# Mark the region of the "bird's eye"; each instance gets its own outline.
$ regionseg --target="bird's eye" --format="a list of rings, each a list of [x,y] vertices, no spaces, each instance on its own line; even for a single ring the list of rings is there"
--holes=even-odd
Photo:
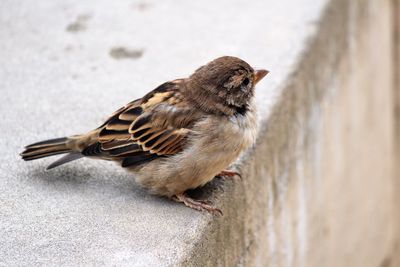
[[[247,86],[249,83],[250,82],[248,78],[245,78],[242,83],[244,86]]]

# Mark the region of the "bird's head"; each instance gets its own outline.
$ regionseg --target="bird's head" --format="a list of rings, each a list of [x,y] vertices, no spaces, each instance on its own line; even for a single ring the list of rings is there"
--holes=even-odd
[[[216,59],[197,69],[188,79],[186,85],[190,98],[194,100],[198,106],[204,110],[211,112],[229,115],[244,112],[254,95],[254,87],[264,76],[268,74],[268,70],[254,70],[248,63],[238,58],[229,56],[225,56]]]

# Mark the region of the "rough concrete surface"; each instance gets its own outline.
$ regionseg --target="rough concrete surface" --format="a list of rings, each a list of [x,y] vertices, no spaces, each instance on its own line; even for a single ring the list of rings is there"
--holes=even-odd
[[[395,224],[391,219],[394,195],[390,153],[393,140],[392,91],[390,1],[301,0],[297,1],[173,1],[21,1],[3,0],[0,9],[0,81],[2,125],[0,176],[0,265],[28,265],[211,266],[215,265],[282,266],[390,266]],[[222,208],[224,216],[219,218],[191,210],[179,204],[150,195],[136,185],[132,176],[111,163],[83,159],[47,172],[43,170],[53,159],[24,163],[18,155],[24,145],[44,139],[80,133],[95,127],[113,111],[167,80],[187,76],[202,64],[220,55],[237,55],[254,66],[269,69],[272,73],[257,87],[257,99],[262,127],[257,145],[237,164],[245,176],[242,182],[219,181],[208,187],[216,204]],[[374,49],[373,42],[378,39],[382,42],[379,50]],[[379,72],[375,65],[383,66]]]
[[[392,57],[394,68],[393,82],[394,86],[393,97],[394,103],[395,125],[395,137],[396,137],[394,149],[394,159],[396,163],[394,165],[394,181],[393,188],[400,188],[400,120],[400,0],[393,0],[393,6],[392,11],[394,44],[393,47],[393,57]],[[393,251],[393,255],[396,255],[393,260],[393,266],[400,266],[400,209],[399,205],[400,201],[400,194],[396,194],[394,197],[394,213],[396,217],[397,224],[398,224],[395,245]]]
[[[318,31],[309,39],[294,71],[287,79],[280,99],[276,102],[260,135],[255,149],[249,158],[245,159],[242,169],[246,176],[241,189],[237,186],[222,195],[226,203],[238,208],[231,215],[236,218],[228,223],[234,228],[221,227],[216,221],[201,243],[207,252],[211,246],[234,248],[228,252],[215,249],[221,266],[234,252],[239,261],[229,263],[256,266],[396,266],[398,255],[399,221],[395,219],[399,209],[399,197],[398,177],[392,170],[398,166],[398,158],[393,157],[393,150],[400,137],[394,135],[395,124],[393,91],[393,46],[392,1],[354,1],[338,0],[328,4],[318,24]],[[215,258],[205,260],[199,252],[186,262],[199,261],[211,267]],[[232,246],[232,240],[241,245]]]
[[[316,22],[325,1],[302,0],[297,3],[295,9],[289,7],[292,1],[254,1],[250,4],[246,1],[141,1],[19,1],[5,1],[1,2],[0,15],[0,82],[2,119],[0,201],[0,265],[66,265],[89,264],[152,266],[175,265],[192,252],[208,223],[221,220],[189,209],[170,201],[151,196],[137,186],[129,174],[110,163],[87,160],[80,160],[47,173],[43,170],[54,158],[26,163],[19,159],[18,154],[24,145],[44,139],[85,132],[96,126],[113,111],[133,99],[137,98],[166,80],[187,76],[202,64],[220,55],[235,55],[243,58],[255,66],[270,69],[272,74],[258,88],[257,98],[262,113],[267,114],[278,90],[303,47],[305,38],[314,31]],[[124,46],[127,50],[144,49],[140,58],[117,60],[110,56],[110,51]]]

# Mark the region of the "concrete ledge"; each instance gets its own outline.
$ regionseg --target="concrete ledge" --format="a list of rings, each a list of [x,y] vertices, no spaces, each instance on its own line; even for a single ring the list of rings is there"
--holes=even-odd
[[[394,69],[393,82],[394,83],[393,90],[394,110],[395,132],[394,161],[398,163],[400,160],[400,0],[395,0],[391,3],[393,4],[392,10],[393,28],[394,43],[393,48],[393,57],[392,57]],[[392,266],[400,266],[400,227],[397,227],[396,239],[392,254],[396,255],[393,260]],[[393,211],[397,225],[400,225],[400,209],[398,206],[400,202],[400,194],[394,194],[394,211]],[[394,181],[393,188],[400,188],[400,164],[394,164]]]
[[[220,264],[254,266],[394,266],[399,254],[392,250],[397,248],[399,221],[392,218],[398,211],[398,187],[398,177],[392,171],[396,161],[392,157],[393,147],[400,137],[394,135],[393,100],[391,94],[393,73],[392,56],[392,38],[391,3],[374,1],[364,2],[331,1],[326,7],[318,23],[318,30],[307,42],[292,73],[282,86],[283,90],[271,113],[264,122],[264,127],[255,150],[243,163],[242,168],[248,174],[242,187],[235,186],[223,195],[226,204],[233,207],[231,218],[222,223],[215,222],[208,230],[203,242],[204,251],[195,250],[187,263],[200,261],[202,265],[212,266],[215,258],[203,258],[205,251],[219,251]],[[229,248],[228,257],[226,250],[217,249],[222,247]]]
[[[195,3],[186,1],[138,2],[81,1],[72,0],[57,4],[52,1],[25,3],[4,2],[0,14],[0,55],[4,63],[0,69],[0,87],[2,91],[3,136],[0,140],[2,151],[0,191],[0,265],[115,265],[140,266],[396,266],[400,222],[397,216],[398,185],[393,148],[400,141],[395,129],[393,82],[398,61],[394,61],[394,1],[347,1],[343,0],[259,1],[210,1]],[[44,167],[52,160],[27,163],[19,161],[18,153],[23,145],[38,140],[83,132],[95,126],[106,116],[121,105],[140,96],[163,81],[187,75],[200,65],[222,54],[238,55],[255,66],[271,69],[271,76],[258,88],[257,97],[262,127],[256,146],[236,164],[245,179],[234,182],[217,180],[196,193],[211,197],[224,212],[223,218],[216,218],[149,195],[137,186],[129,175],[112,164],[87,160],[72,163],[53,172],[44,172]]]

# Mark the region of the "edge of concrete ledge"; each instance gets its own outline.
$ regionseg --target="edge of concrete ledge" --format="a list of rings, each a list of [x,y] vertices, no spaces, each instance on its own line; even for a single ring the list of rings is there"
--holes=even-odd
[[[328,93],[323,85],[330,82],[331,74],[337,70],[342,53],[349,46],[351,35],[358,34],[348,27],[349,21],[356,15],[359,24],[363,25],[364,15],[368,10],[367,3],[352,3],[342,0],[332,0],[326,6],[317,24],[317,29],[304,43],[304,48],[293,68],[292,72],[281,86],[281,93],[272,110],[270,115],[262,121],[261,127],[256,146],[236,165],[243,173],[243,181],[224,184],[222,193],[217,194],[217,204],[223,208],[225,216],[219,219],[208,218],[202,229],[202,238],[195,244],[186,258],[182,258],[182,266],[194,265],[199,266],[262,266],[267,262],[275,266],[277,262],[272,251],[262,251],[266,243],[271,242],[268,238],[269,217],[273,216],[270,212],[272,203],[268,201],[266,196],[271,195],[279,201],[280,196],[289,182],[280,174],[276,175],[280,169],[284,169],[286,164],[295,164],[297,156],[294,150],[296,136],[301,134],[301,123],[310,118],[313,104],[319,102]],[[265,165],[269,173],[276,173],[270,177],[281,176],[282,180],[267,181],[265,177],[265,169],[261,165]],[[354,5],[357,5],[357,14],[352,14]]]

